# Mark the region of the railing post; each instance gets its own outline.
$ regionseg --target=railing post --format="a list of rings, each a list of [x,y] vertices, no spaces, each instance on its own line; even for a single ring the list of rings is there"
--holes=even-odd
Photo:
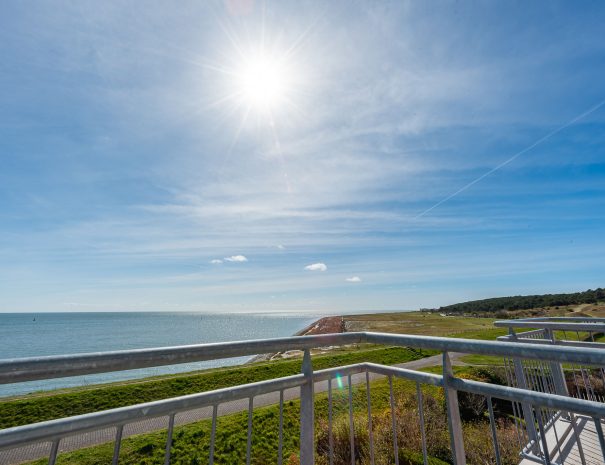
[[[553,377],[556,394],[564,396],[569,396],[569,393],[565,379],[564,373],[561,362],[551,362],[550,367]],[[550,329],[545,329],[545,334],[547,339],[550,339],[552,344],[556,344],[556,339],[554,331]]]
[[[540,452],[539,437],[536,427],[532,406],[525,402],[521,402],[521,406],[525,422],[526,428],[530,442],[533,442],[532,450],[537,456]],[[529,390],[526,380],[522,362],[520,358],[514,358],[513,361],[516,384],[518,388],[522,389]]]
[[[454,376],[450,358],[448,352],[443,352],[443,378],[447,412],[449,433],[450,433],[450,444],[452,455],[454,465],[465,465],[466,461],[463,436],[462,431],[462,425],[460,415],[457,392],[454,388],[450,387],[450,381]]]
[[[305,377],[305,384],[301,385],[300,406],[300,465],[314,465],[314,391],[313,372],[310,353],[309,349],[305,349],[302,366],[302,372]]]

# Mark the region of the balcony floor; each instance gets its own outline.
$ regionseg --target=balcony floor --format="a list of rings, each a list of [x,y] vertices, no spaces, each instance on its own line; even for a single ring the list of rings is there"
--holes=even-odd
[[[559,418],[555,424],[556,431],[556,435],[553,427],[549,428],[546,433],[546,437],[548,446],[553,462],[562,465],[582,465],[575,434],[571,429],[558,448],[556,438],[561,439],[570,426],[569,422]],[[586,465],[601,465],[605,464],[605,460],[602,454],[599,440],[593,420],[591,418],[577,415],[576,422],[580,437],[580,443],[584,454]],[[526,458],[521,461],[519,465],[535,465],[536,462]]]

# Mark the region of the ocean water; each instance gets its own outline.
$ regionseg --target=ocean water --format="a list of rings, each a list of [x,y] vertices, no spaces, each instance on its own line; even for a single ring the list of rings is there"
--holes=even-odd
[[[0,359],[144,348],[289,336],[310,324],[318,317],[313,315],[275,314],[264,313],[244,314],[216,314],[153,312],[115,313],[50,313],[28,314],[0,313]],[[0,385],[0,397],[22,394],[37,391],[109,382],[244,363],[249,357],[227,359],[124,371],[59,379]]]

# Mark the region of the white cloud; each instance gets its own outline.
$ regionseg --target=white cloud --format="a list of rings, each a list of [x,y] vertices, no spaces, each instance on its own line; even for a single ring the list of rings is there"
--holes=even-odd
[[[305,266],[305,268],[303,269],[310,271],[322,271],[322,272],[327,270],[327,266],[323,263],[319,262],[321,263],[316,263],[309,265]]]
[[[249,260],[243,255],[236,255],[229,257],[225,257],[225,259],[223,260],[230,262],[246,262]]]
[[[280,244],[276,246],[277,248],[281,250],[285,250],[287,248],[283,245]]]
[[[222,260],[218,259],[213,259],[209,262],[212,264],[222,264],[223,262]]]
[[[348,282],[355,283],[358,283],[362,281],[362,279],[361,278],[357,276],[352,276],[354,277],[346,278],[347,283]]]

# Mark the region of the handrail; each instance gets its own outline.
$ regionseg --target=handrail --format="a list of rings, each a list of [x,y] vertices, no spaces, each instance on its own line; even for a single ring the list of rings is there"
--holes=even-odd
[[[305,350],[339,344],[366,343],[383,344],[449,352],[458,352],[510,357],[520,357],[530,359],[577,363],[587,365],[605,366],[605,351],[595,351],[588,348],[575,348],[571,350],[565,347],[549,346],[539,346],[528,343],[512,343],[426,336],[363,332],[308,336],[302,336],[282,338],[155,348],[55,356],[0,360],[0,384],[4,384],[133,369],[252,355],[290,350]]]
[[[21,382],[134,369],[246,356],[290,350],[302,350],[339,344],[365,343],[365,333],[340,333],[336,334],[291,337],[189,345],[76,354],[0,360],[0,384],[17,383]]]
[[[527,318],[521,319],[501,320],[494,322],[494,326],[498,327],[513,328],[533,328],[557,330],[586,331],[605,331],[605,318],[577,317],[539,317],[535,318]]]
[[[0,450],[40,442],[49,441],[75,434],[101,429],[107,427],[132,423],[143,419],[160,417],[175,413],[255,396],[280,390],[301,386],[304,382],[304,375],[300,374],[287,377],[273,379],[244,385],[166,399],[113,409],[19,426],[0,430]]]
[[[420,410],[422,406],[420,385],[430,384],[444,388],[453,461],[457,465],[464,464],[464,447],[457,392],[476,393],[487,397],[495,450],[498,451],[494,416],[491,401],[492,397],[508,400],[523,406],[523,418],[535,418],[540,427],[540,435],[534,434],[530,437],[531,452],[522,451],[522,456],[537,458],[541,453],[537,441],[539,436],[544,442],[544,428],[551,428],[541,424],[540,408],[583,415],[593,419],[596,428],[601,428],[601,419],[605,419],[605,404],[591,400],[533,390],[524,384],[517,387],[504,386],[457,378],[451,367],[451,353],[465,353],[498,356],[516,360],[526,359],[550,363],[551,367],[563,363],[605,367],[605,351],[595,350],[593,345],[575,346],[552,344],[537,340],[518,338],[513,342],[501,342],[414,335],[359,332],[182,346],[6,360],[0,360],[0,384],[166,365],[297,349],[305,352],[302,374],[290,376],[168,399],[0,430],[0,451],[45,441],[53,442],[49,462],[54,465],[62,438],[114,426],[116,431],[113,463],[117,463],[124,426],[141,420],[168,416],[169,421],[165,463],[170,463],[171,436],[176,414],[204,407],[213,407],[211,445],[215,439],[215,430],[218,405],[235,400],[248,399],[248,444],[246,457],[250,459],[253,403],[254,397],[279,391],[280,405],[280,458],[282,441],[284,390],[300,387],[301,409],[301,464],[313,464],[313,395],[315,382],[327,381],[329,393],[333,379],[348,376],[349,392],[348,396],[350,424],[354,424],[351,376],[365,372],[367,388],[369,394],[369,372],[387,376],[390,384],[391,408],[393,413],[392,377],[397,377],[416,383]],[[310,350],[317,347],[365,343],[435,350],[443,353],[443,372],[439,375],[367,362],[316,371],[312,370]],[[556,322],[517,321],[523,327],[552,324]],[[605,438],[600,447],[605,459]],[[368,393],[368,414],[371,419],[370,397]],[[500,322],[501,327],[512,322]],[[332,404],[329,396],[329,410]]]

